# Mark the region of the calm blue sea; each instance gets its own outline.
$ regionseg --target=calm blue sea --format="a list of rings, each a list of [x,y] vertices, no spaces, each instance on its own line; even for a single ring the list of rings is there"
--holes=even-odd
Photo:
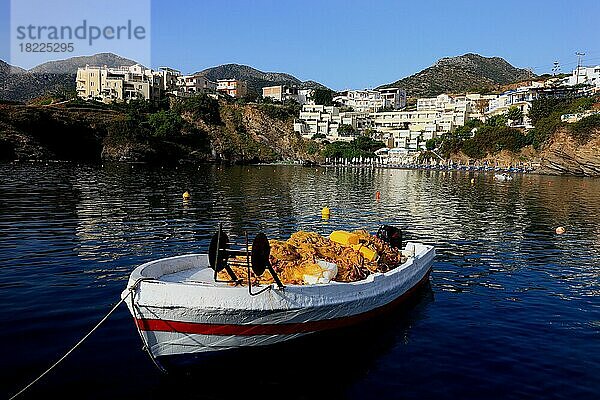
[[[0,396],[8,398],[46,369],[83,336],[117,302],[131,271],[141,263],[165,256],[206,251],[211,234],[220,221],[231,237],[241,242],[243,233],[263,231],[271,238],[285,238],[299,229],[327,234],[333,230],[364,228],[374,232],[383,222],[403,227],[408,238],[436,245],[437,254],[429,284],[410,303],[366,326],[316,337],[284,348],[205,364],[202,368],[161,374],[143,351],[130,315],[124,305],[68,359],[34,386],[23,398],[134,399],[270,398],[301,399],[329,398],[436,399],[600,399],[600,179],[519,175],[509,182],[496,182],[491,173],[275,166],[157,168],[126,164],[95,166],[64,163],[32,164],[0,164]],[[320,210],[326,205],[333,211],[329,221],[321,221]],[[183,203],[181,195],[188,189],[193,198]],[[556,235],[555,227],[565,226],[566,234]],[[375,201],[375,191],[381,191],[381,201]]]

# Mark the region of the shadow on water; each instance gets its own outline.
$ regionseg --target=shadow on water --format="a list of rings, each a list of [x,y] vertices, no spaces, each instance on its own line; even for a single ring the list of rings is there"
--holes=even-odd
[[[426,309],[435,299],[429,282],[399,307],[358,326],[303,337],[286,344],[233,352],[209,358],[197,358],[185,365],[180,362],[176,365],[165,360],[169,373],[162,378],[150,395],[155,398],[184,396],[188,398],[218,399],[227,398],[271,398],[304,399],[327,397],[340,398],[353,383],[368,375],[379,358],[388,353],[391,348],[407,341],[412,326],[426,316]]]

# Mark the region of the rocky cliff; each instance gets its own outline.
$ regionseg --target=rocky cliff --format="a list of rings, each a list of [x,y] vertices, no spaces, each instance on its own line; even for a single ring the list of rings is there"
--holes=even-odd
[[[541,173],[553,174],[579,175],[600,177],[600,130],[596,130],[589,140],[585,143],[579,142],[572,137],[567,128],[562,128],[555,132],[542,149],[540,153]]]
[[[273,118],[256,104],[221,104],[219,108],[221,123],[208,123],[189,114],[182,115],[192,128],[174,137],[165,138],[148,135],[136,135],[127,130],[128,115],[118,111],[80,107],[73,108],[61,107],[0,105],[0,160],[69,160],[92,161],[108,160],[150,162],[209,162],[220,161],[236,163],[269,162],[284,160],[306,160],[315,161],[315,157],[308,154],[307,145],[314,142],[303,139],[292,130],[293,117]]]

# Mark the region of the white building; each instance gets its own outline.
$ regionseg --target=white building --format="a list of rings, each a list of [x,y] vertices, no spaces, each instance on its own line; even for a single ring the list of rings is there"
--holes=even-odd
[[[196,94],[201,93],[214,93],[217,89],[217,83],[209,80],[205,77],[201,75],[197,74],[195,75],[191,75],[179,76],[177,80],[176,87],[176,91],[173,93],[178,96],[187,96]]]
[[[511,108],[516,107],[522,112],[523,116],[522,121],[511,121],[511,126],[522,127],[527,128],[525,129],[534,128],[528,115],[531,106],[531,102],[539,97],[539,93],[536,86],[524,86],[516,89],[507,91],[498,96],[490,101],[487,111],[485,113],[486,118],[507,113]]]
[[[304,104],[313,105],[315,104],[314,100],[314,96],[315,90],[313,89],[299,89],[298,92],[298,100],[299,104],[304,105]]]
[[[316,134],[324,135],[326,139],[331,141],[342,140],[350,141],[372,125],[371,119],[368,113],[360,112],[340,112],[339,108],[334,106],[312,105],[304,105],[298,119],[294,123],[294,131],[299,133],[306,138],[311,138]],[[342,125],[350,125],[353,129],[353,133],[344,133],[338,132],[338,128]]]
[[[300,89],[296,86],[282,85],[274,85],[276,86],[262,87],[262,98],[271,98],[278,101],[283,102],[287,100],[292,100],[297,102],[301,105],[307,104],[314,105],[313,97],[314,93],[314,89]]]
[[[360,112],[376,112],[386,108],[397,109],[404,108],[406,104],[406,91],[396,88],[386,88],[388,89],[372,90],[368,89],[362,90],[349,90],[343,91],[337,96],[333,98],[333,101],[351,108],[355,111]]]
[[[596,91],[600,90],[600,65],[592,67],[588,67],[582,66],[574,69],[569,77],[565,79],[564,83],[569,86],[574,86],[580,84],[590,85],[594,87]]]

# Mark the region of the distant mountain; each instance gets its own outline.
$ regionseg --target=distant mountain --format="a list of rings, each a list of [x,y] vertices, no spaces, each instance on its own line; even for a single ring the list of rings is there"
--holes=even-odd
[[[24,73],[27,71],[22,68],[14,66],[11,65],[1,60],[0,61],[0,77],[4,77],[10,73]]]
[[[328,89],[323,85],[314,81],[302,81],[295,77],[287,73],[269,72],[264,72],[248,66],[236,64],[225,64],[203,70],[198,73],[213,81],[220,79],[237,79],[247,81],[249,91],[256,94],[262,94],[262,88],[266,86],[280,85],[281,84],[295,85],[301,88],[313,88]]]
[[[14,67],[0,60],[0,100],[27,101],[53,90],[74,90],[77,68],[87,65],[115,67],[132,65],[137,62],[111,53],[101,53],[91,56],[75,57],[63,60],[51,61],[38,65],[28,71],[18,67]],[[302,81],[290,74],[273,72],[263,72],[251,67],[237,64],[227,64],[205,69],[199,73],[211,80],[233,78],[247,81],[250,93],[262,94],[261,87],[282,84],[296,85],[301,88],[321,88],[326,89],[326,87],[314,81]]]
[[[89,65],[115,67],[125,65],[132,65],[136,62],[111,53],[100,53],[95,55],[75,57],[63,60],[51,61],[41,64],[27,71],[21,68],[12,66],[0,60],[0,100],[27,101],[52,91],[74,91],[76,86],[75,81],[77,68]]]
[[[65,73],[76,74],[79,67],[85,67],[86,65],[95,66],[106,66],[110,67],[125,66],[130,66],[136,64],[136,61],[125,58],[112,53],[101,53],[90,56],[82,56],[69,58],[64,60],[50,61],[39,65],[29,70],[32,73],[57,73],[55,74]]]
[[[469,53],[460,56],[440,59],[433,65],[413,75],[380,87],[399,87],[405,89],[409,97],[420,97],[433,96],[443,93],[452,93],[486,89],[491,90],[498,89],[502,85],[524,80],[534,76],[527,70],[514,67],[501,57],[484,57],[480,55]]]

